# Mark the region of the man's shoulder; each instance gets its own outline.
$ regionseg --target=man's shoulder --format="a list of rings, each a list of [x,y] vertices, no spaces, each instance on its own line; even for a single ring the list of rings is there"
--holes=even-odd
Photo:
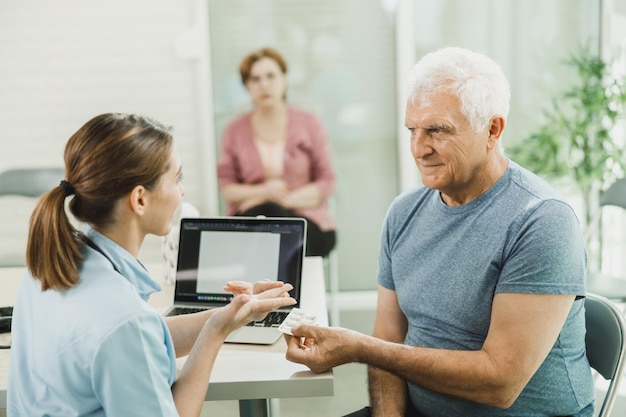
[[[511,161],[511,172],[510,181],[516,187],[512,187],[514,194],[510,194],[507,198],[516,201],[518,205],[523,205],[527,211],[534,211],[539,207],[541,213],[552,213],[556,215],[572,214],[575,218],[574,209],[562,193],[544,179]]]
[[[439,193],[439,191],[428,188],[422,185],[421,185],[405,191],[396,196],[392,202],[391,207],[398,206],[415,205],[417,201],[422,201],[426,198],[430,197],[434,193]]]
[[[564,197],[561,194],[555,187],[539,176],[510,160],[511,180],[518,188],[520,190],[539,200],[550,200],[565,201]]]
[[[387,216],[387,223],[393,223],[397,222],[404,223],[408,217],[409,218],[416,214],[417,211],[421,211],[433,197],[435,193],[438,195],[439,191],[432,189],[430,189],[422,185],[403,192],[394,198],[388,209]]]
[[[512,204],[517,207],[516,211],[526,218],[532,217],[536,218],[540,217],[550,219],[554,225],[563,225],[563,222],[571,222],[578,223],[577,216],[574,209],[564,196],[553,186],[539,176],[516,164],[512,163],[511,168],[511,178],[510,180],[514,187],[510,187],[513,191],[507,196],[505,205],[510,208]]]

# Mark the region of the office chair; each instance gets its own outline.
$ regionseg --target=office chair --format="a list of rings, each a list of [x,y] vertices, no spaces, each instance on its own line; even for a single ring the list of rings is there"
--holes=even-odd
[[[18,169],[11,169],[0,173],[0,197],[9,196],[23,197],[32,199],[40,196],[59,184],[64,177],[64,168],[20,168]],[[25,265],[25,257],[22,251],[18,253],[2,253],[0,256],[0,266],[21,266]],[[6,211],[7,214],[17,213],[18,219],[21,219],[19,209],[25,207],[18,204],[18,208],[11,211]],[[6,203],[2,202],[3,210],[8,210]],[[27,233],[27,224],[24,224],[24,233]],[[18,242],[13,246],[19,246],[22,244]],[[8,218],[14,222],[17,218]]]
[[[11,329],[12,315],[13,307],[0,307],[0,334],[5,333],[10,333]],[[10,344],[6,344],[0,341],[0,349],[10,349]]]
[[[617,278],[600,274],[589,275],[587,282],[587,288],[589,292],[601,295],[609,299],[621,302],[626,302],[626,279]],[[607,190],[602,193],[599,203],[601,209],[605,206],[616,206],[626,210],[626,177],[615,181]]]
[[[38,197],[45,193],[58,184],[64,177],[64,168],[24,168],[22,169],[11,169],[0,173],[0,195],[9,195],[31,197]]]
[[[611,205],[620,207],[626,210],[626,176],[615,181],[602,195],[600,201],[601,206]]]
[[[618,392],[618,387],[624,373],[624,368],[626,348],[626,322],[622,313],[613,302],[604,297],[594,294],[588,293],[585,302],[586,334],[586,349],[587,357],[591,367],[605,379],[610,382],[599,412],[598,417],[605,417],[609,416]]]

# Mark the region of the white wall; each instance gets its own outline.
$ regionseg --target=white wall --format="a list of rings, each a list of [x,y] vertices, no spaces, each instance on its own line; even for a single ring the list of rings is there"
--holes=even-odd
[[[192,0],[89,0],[59,0],[52,2],[41,0],[3,0],[0,5],[0,170],[17,167],[62,166],[64,146],[69,136],[91,117],[104,112],[135,112],[145,114],[174,127],[174,136],[181,155],[185,177],[186,199],[207,214],[214,214],[216,196],[212,190],[214,169],[207,161],[211,159],[213,150],[206,91],[198,91],[204,77],[208,77],[206,58],[208,51],[202,48],[204,2]],[[17,253],[20,257],[26,240],[25,231],[33,202],[23,198],[1,197],[0,206],[0,254]],[[147,241],[147,258],[158,257],[157,240]]]
[[[214,159],[215,147],[210,76],[211,69],[207,21],[208,0],[59,0],[52,2],[41,0],[1,0],[0,5],[0,171],[13,167],[62,166],[63,150],[68,137],[87,120],[96,114],[113,111],[144,113],[172,126],[184,165],[186,200],[199,208],[202,215],[218,214]],[[545,94],[545,86],[556,90],[555,74],[559,74],[560,57],[576,39],[594,32],[598,0],[588,0],[515,3],[486,0],[477,1],[472,10],[483,10],[478,16],[499,17],[492,26],[467,18],[466,3],[450,0],[435,3],[418,0],[397,0],[380,4],[395,4],[402,14],[395,22],[397,52],[395,66],[400,95],[407,70],[423,52],[446,44],[459,43],[482,50],[488,50],[499,60],[517,86],[508,131],[511,139],[533,126],[547,101],[534,92]],[[10,256],[21,258],[25,247],[28,218],[35,202],[14,197],[0,197],[0,259]],[[400,110],[397,123],[401,190],[417,184],[417,174],[406,148]],[[236,24],[220,15],[212,17],[222,26],[230,26],[235,33],[215,40],[228,48],[242,33]],[[151,263],[160,257],[158,238],[149,238],[140,258]],[[332,2],[325,12],[353,19],[350,2]],[[344,224],[342,244],[352,246],[347,235],[376,246],[376,238],[363,238]],[[603,0],[617,15],[626,9],[624,0]],[[360,198],[342,198],[338,195],[337,206],[354,204]],[[609,31],[622,27],[616,21],[606,27],[611,39],[622,37]],[[343,276],[359,279],[366,274],[355,273],[352,264]],[[301,13],[303,8],[290,2],[279,2],[282,6]],[[341,22],[337,27],[352,34],[357,28]],[[436,10],[447,7],[438,23]],[[368,285],[374,279],[372,271],[367,273]],[[346,169],[360,175],[368,170]],[[344,265],[351,264],[349,256],[343,256]],[[536,72],[537,61],[544,70]],[[396,106],[403,108],[401,96]]]

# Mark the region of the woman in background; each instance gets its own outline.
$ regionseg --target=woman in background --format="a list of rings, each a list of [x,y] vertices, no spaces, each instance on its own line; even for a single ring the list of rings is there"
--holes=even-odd
[[[326,256],[334,248],[336,240],[335,222],[329,211],[327,200],[334,190],[335,176],[328,142],[323,127],[318,119],[311,114],[291,106],[286,102],[287,68],[286,62],[278,52],[270,48],[264,48],[246,56],[240,66],[241,79],[253,101],[253,110],[236,118],[226,128],[222,138],[218,172],[221,193],[228,204],[227,215],[290,217],[303,217],[308,220],[306,256]]]
[[[146,234],[165,235],[170,231],[172,217],[183,196],[181,163],[169,130],[155,121],[136,115],[104,114],[91,119],[69,139],[65,151],[65,180],[43,196],[32,214],[27,249],[27,272],[18,291],[13,316],[7,402],[9,416],[199,416],[206,393],[213,364],[219,349],[229,332],[279,307],[296,303],[286,292],[292,289],[290,284],[262,282],[252,285],[229,283],[226,289],[236,294],[231,303],[223,308],[165,319],[147,304],[148,296],[161,288],[136,258]],[[86,224],[80,233],[70,223],[65,206],[67,197],[73,217]],[[177,378],[176,357],[190,355]]]

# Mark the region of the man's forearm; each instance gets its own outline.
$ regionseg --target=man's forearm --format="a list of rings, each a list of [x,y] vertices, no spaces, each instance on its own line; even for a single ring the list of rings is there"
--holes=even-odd
[[[398,343],[389,342],[373,337],[366,336],[370,340],[361,342],[361,348],[358,352],[358,361],[388,372],[407,382],[447,395],[497,407],[508,407],[512,397],[516,397],[527,381],[519,385],[518,377],[513,371],[509,373],[498,369],[485,351],[462,351],[413,347]],[[388,395],[386,388],[383,384],[380,389],[385,389],[384,395]]]
[[[368,369],[368,376],[370,403],[373,417],[404,417],[407,400],[407,392],[406,383],[403,379],[388,372],[375,367],[370,366]]]
[[[496,407],[505,408],[512,404],[536,370],[536,362],[524,359],[524,352],[513,349],[509,352],[502,352],[501,343],[492,347],[493,355],[486,348],[470,351],[439,349],[405,345],[401,342],[391,342],[378,337],[368,336],[349,329],[337,328],[318,328],[311,326],[305,334],[299,332],[299,328],[292,329],[298,337],[291,338],[287,359],[300,363],[305,363],[311,370],[318,373],[343,364],[354,362],[362,363],[378,368],[377,372],[370,372],[373,402],[384,398],[392,388],[397,390],[397,385],[386,385],[401,380],[446,395]],[[307,337],[305,348],[301,346],[300,337]],[[391,379],[391,375],[386,375],[381,371],[385,371],[399,379]]]

